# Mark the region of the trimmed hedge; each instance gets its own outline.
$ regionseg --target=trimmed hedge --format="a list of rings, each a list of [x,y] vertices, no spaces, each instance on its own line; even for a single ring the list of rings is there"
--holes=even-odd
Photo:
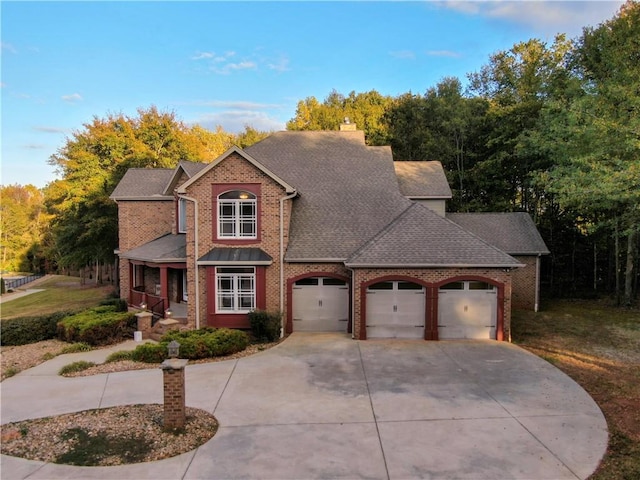
[[[55,338],[57,333],[57,325],[60,320],[77,312],[63,311],[44,315],[31,317],[19,317],[11,319],[2,320],[1,326],[0,345],[10,346],[25,345]]]
[[[117,298],[110,298],[100,302],[99,306],[114,306],[116,309],[116,311],[124,312],[128,311],[128,304],[125,299]]]
[[[111,305],[105,305],[86,310],[58,321],[57,329],[58,339],[68,342],[83,342],[94,346],[107,345],[131,338],[136,327],[135,313],[117,311],[118,307]]]
[[[282,313],[269,312],[262,310],[255,310],[248,313],[248,317],[251,327],[252,333],[258,341],[271,342],[277,341],[280,337]]]
[[[194,360],[229,355],[244,350],[249,344],[248,334],[242,331],[223,328],[217,329],[206,327],[198,330],[182,331],[171,331],[164,335],[158,344],[147,343],[137,346],[132,355],[132,360],[148,363],[158,363],[164,361],[167,357],[167,346],[172,340],[176,340],[180,345],[179,358]]]

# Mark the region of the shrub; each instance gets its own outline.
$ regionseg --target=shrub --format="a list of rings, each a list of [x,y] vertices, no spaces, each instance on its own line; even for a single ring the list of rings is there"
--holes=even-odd
[[[56,337],[57,323],[64,318],[74,314],[75,312],[62,311],[49,314],[31,317],[19,317],[11,319],[3,320],[1,325],[2,333],[0,340],[0,345],[24,345],[51,339]]]
[[[92,346],[86,343],[81,342],[77,342],[70,345],[66,346],[61,350],[59,354],[68,354],[82,352],[90,351],[94,348]]]
[[[86,361],[77,361],[70,364],[63,366],[59,371],[59,375],[63,375],[82,371],[96,365],[94,362]]]
[[[280,337],[282,314],[260,310],[254,310],[248,314],[249,320],[253,334],[258,341],[272,342],[277,341]]]
[[[123,312],[128,311],[128,304],[125,299],[117,298],[108,298],[99,303],[100,306],[112,306],[116,308],[116,311]]]
[[[102,305],[62,319],[58,324],[57,328],[58,338],[68,342],[83,342],[95,346],[112,344],[130,338],[135,330],[135,317],[133,313],[117,311],[116,307],[112,305]]]
[[[158,344],[145,344],[137,346],[132,355],[133,360],[151,363],[161,362],[167,358],[167,346],[172,340],[176,340],[180,345],[179,358],[194,360],[229,355],[244,350],[250,342],[246,333],[238,330],[224,329],[215,329],[207,327],[200,330],[180,331],[173,331],[166,333]]]
[[[132,360],[147,363],[159,363],[167,358],[167,349],[166,344],[161,344],[145,343],[140,345],[139,345],[132,351],[131,356]]]
[[[129,350],[125,350],[121,351],[117,351],[109,354],[104,363],[109,363],[127,360],[133,360],[133,351]]]

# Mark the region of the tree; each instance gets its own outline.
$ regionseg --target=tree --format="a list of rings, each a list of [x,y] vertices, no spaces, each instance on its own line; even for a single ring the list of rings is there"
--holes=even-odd
[[[42,240],[47,220],[43,207],[43,193],[33,185],[9,185],[0,187],[0,246],[1,250],[0,271],[39,271],[39,258],[33,255],[35,246],[39,245]],[[31,261],[28,256],[30,251],[32,252]]]
[[[613,234],[616,246],[619,233],[627,238],[624,291],[624,304],[632,304],[638,262],[636,256],[640,224],[640,2],[628,1],[615,17],[595,28],[585,28],[578,44],[574,58],[581,89],[567,104],[552,103],[545,113],[547,143],[559,162],[540,177],[563,206],[579,210],[587,222],[597,228],[604,228]]]
[[[347,97],[333,90],[321,104],[313,95],[298,103],[295,116],[286,125],[287,130],[295,131],[306,130],[320,130],[337,131],[346,117],[364,131],[368,144],[373,145],[386,145],[387,136],[386,123],[381,120],[392,101],[392,97],[384,96],[374,90],[363,93],[356,93],[352,91]]]
[[[487,118],[488,131],[484,141],[486,149],[485,158],[472,173],[478,184],[476,194],[482,196],[482,192],[491,191],[491,208],[501,210],[522,210],[536,214],[544,195],[532,180],[532,173],[548,168],[554,161],[551,157],[543,155],[527,141],[528,136],[536,130],[543,106],[551,99],[563,94],[571,75],[567,62],[572,48],[572,42],[567,40],[564,35],[557,35],[552,45],[536,39],[516,44],[511,49],[493,54],[488,64],[482,67],[480,71],[469,75],[470,91],[488,100],[490,105]]]

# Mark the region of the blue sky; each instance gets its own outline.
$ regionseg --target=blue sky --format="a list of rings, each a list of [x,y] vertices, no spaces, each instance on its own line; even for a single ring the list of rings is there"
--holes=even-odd
[[[572,1],[464,2],[442,1],[384,2],[60,2],[3,1],[0,5],[2,53],[1,89],[2,111],[1,184],[32,184],[42,188],[56,176],[47,162],[72,133],[97,116],[102,118],[111,113],[135,116],[137,109],[156,105],[160,110],[174,111],[179,120],[213,129],[219,124],[227,131],[238,132],[246,123],[263,130],[281,130],[294,115],[297,102],[311,95],[322,101],[333,89],[344,94],[373,90],[392,96],[407,92],[423,93],[445,76],[465,77],[487,63],[491,54],[533,37],[551,42],[558,31],[577,38],[585,25],[596,25],[614,15],[622,1]]]

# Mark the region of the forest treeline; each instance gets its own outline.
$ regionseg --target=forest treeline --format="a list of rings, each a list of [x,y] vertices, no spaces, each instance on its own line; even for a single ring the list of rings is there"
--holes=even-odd
[[[368,145],[391,145],[395,160],[440,160],[443,164],[453,191],[449,211],[524,211],[531,214],[552,254],[543,260],[543,288],[547,295],[575,297],[613,292],[620,303],[629,305],[637,301],[640,231],[640,2],[628,0],[614,17],[596,27],[585,27],[581,36],[571,40],[560,34],[550,43],[535,38],[494,54],[479,71],[467,74],[466,82],[448,76],[419,94],[410,92],[393,97],[373,91],[343,94],[333,90],[321,101],[312,96],[298,102],[295,115],[287,124],[287,130],[337,130],[346,116],[364,132]],[[117,208],[108,196],[128,168],[174,167],[180,159],[210,162],[232,145],[246,147],[270,134],[248,126],[239,134],[184,125],[174,113],[140,108],[136,117],[110,115],[82,125],[50,159],[60,176],[41,191],[32,186],[11,185],[2,187],[2,270],[54,270],[112,263],[117,242]]]

